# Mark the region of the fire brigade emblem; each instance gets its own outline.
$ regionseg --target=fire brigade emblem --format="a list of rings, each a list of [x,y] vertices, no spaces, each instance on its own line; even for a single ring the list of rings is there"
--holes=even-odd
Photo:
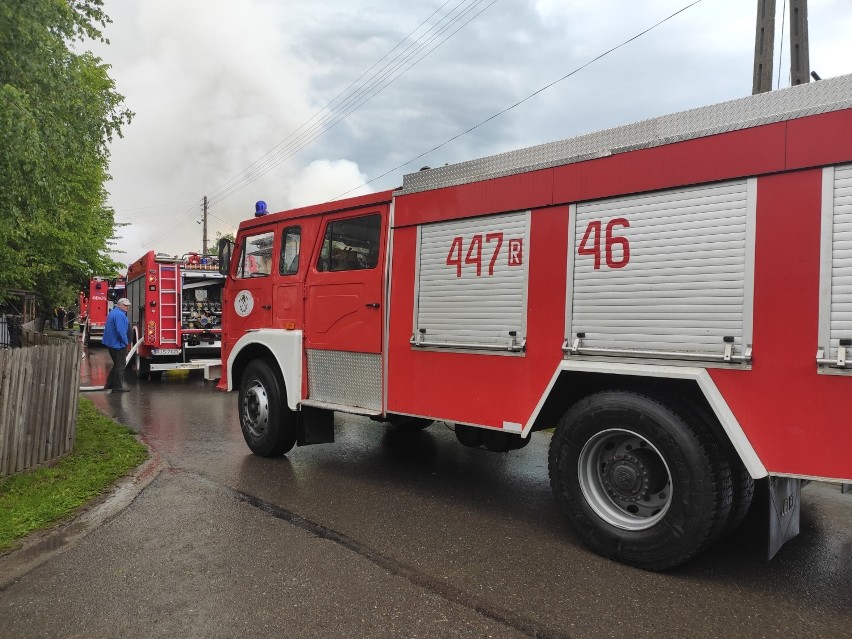
[[[247,317],[252,311],[254,304],[254,300],[250,291],[244,290],[238,293],[235,298],[234,303],[235,312],[241,317]]]

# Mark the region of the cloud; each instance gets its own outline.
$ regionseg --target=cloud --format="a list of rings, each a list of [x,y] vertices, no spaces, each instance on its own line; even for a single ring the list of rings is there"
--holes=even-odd
[[[368,179],[366,174],[360,171],[357,164],[348,160],[317,160],[312,162],[298,173],[294,180],[298,188],[291,189],[287,197],[284,208],[294,208],[314,204],[329,198],[329,192],[338,195],[348,192],[348,198],[373,192],[375,190],[364,184]]]
[[[506,151],[748,95],[751,91],[755,5],[741,0],[705,0],[585,68],[579,67],[689,4],[689,0],[578,0],[570,3],[559,0],[436,0],[416,6],[372,0],[288,0],[287,4],[272,0],[106,0],[105,9],[115,22],[106,29],[112,46],[96,48],[137,117],[112,147],[110,198],[120,219],[133,224],[120,230],[128,261],[151,249],[180,254],[201,245],[200,204],[203,195],[211,197],[210,238],[252,215],[255,200],[265,199],[274,210],[328,200],[369,180],[369,191],[400,186],[403,173]],[[811,65],[825,77],[852,72],[852,13],[846,0],[810,0]],[[412,67],[412,57],[362,96],[372,98],[350,113],[334,98],[354,83],[374,77],[392,57],[408,47],[451,11],[472,10],[431,44],[445,41]],[[785,87],[789,63],[785,53],[781,85]],[[523,104],[493,118],[521,100]]]

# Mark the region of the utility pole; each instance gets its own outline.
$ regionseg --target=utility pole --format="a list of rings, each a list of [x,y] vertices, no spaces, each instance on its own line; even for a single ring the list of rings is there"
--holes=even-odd
[[[772,90],[776,0],[757,0],[757,11],[753,84],[753,95]],[[793,86],[810,82],[807,0],[790,0],[790,68],[791,82]]]
[[[206,194],[203,198],[203,235],[202,254],[206,255],[208,251],[207,219],[208,217],[208,200]]]
[[[791,62],[791,85],[796,86],[810,81],[809,55],[808,20],[807,0],[790,0],[790,40]]]
[[[776,0],[757,0],[757,11],[753,84],[753,95],[769,91],[772,89]]]

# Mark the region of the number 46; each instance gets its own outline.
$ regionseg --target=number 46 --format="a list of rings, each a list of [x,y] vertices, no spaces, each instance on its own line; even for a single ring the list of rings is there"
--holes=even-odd
[[[630,222],[624,218],[614,218],[607,223],[604,233],[604,255],[606,264],[609,268],[616,269],[622,268],[628,264],[630,259],[630,246],[627,238],[614,236],[613,231],[615,227],[630,228]],[[594,269],[599,270],[601,266],[601,233],[602,221],[594,220],[589,223],[577,251],[579,255],[594,255]],[[614,254],[614,247],[620,248],[620,257],[616,258]]]

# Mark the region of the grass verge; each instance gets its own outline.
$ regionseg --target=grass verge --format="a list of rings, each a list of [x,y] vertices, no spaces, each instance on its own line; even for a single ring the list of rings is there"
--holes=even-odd
[[[67,517],[77,509],[101,493],[115,481],[143,462],[149,456],[146,447],[136,440],[131,431],[100,413],[89,400],[80,398],[78,406],[76,439],[72,453],[51,467],[37,469],[0,480],[0,553],[13,547],[16,541],[34,531],[45,528]]]

